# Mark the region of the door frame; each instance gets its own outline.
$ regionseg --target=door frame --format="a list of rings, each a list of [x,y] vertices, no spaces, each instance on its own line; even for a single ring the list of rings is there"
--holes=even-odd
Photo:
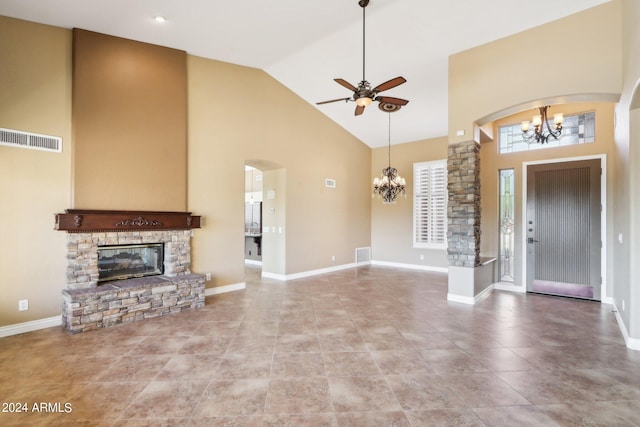
[[[520,286],[520,292],[527,293],[526,283],[527,273],[527,246],[525,229],[527,229],[526,221],[527,203],[527,183],[528,179],[527,172],[528,166],[544,164],[561,163],[585,160],[595,160],[599,159],[602,171],[600,183],[601,185],[601,224],[600,224],[602,247],[600,256],[602,281],[601,290],[601,303],[612,304],[613,298],[607,292],[607,230],[606,226],[607,222],[607,167],[606,154],[593,155],[574,157],[549,159],[524,162],[522,164],[522,190],[521,231],[522,278]]]

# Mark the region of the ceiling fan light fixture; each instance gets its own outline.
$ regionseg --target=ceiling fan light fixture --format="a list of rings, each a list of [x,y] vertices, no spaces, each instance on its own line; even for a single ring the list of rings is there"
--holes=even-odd
[[[369,105],[373,102],[372,98],[365,96],[366,97],[361,97],[356,99],[355,101],[358,106],[365,107]]]

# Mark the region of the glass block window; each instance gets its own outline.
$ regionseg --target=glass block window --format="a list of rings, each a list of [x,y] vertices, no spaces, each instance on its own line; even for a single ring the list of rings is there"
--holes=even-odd
[[[514,282],[514,225],[515,221],[514,210],[514,206],[515,202],[514,197],[515,192],[514,175],[514,169],[499,170],[499,280],[502,282]]]
[[[556,141],[552,136],[546,144],[540,144],[533,142],[528,144],[522,137],[521,124],[504,125],[499,128],[499,151],[501,154],[550,148],[595,142],[595,111],[574,115],[565,115],[563,125],[562,136]]]
[[[447,180],[447,160],[414,163],[414,224],[413,231],[414,239],[413,246],[417,248],[446,248],[447,222],[447,203],[448,199]]]

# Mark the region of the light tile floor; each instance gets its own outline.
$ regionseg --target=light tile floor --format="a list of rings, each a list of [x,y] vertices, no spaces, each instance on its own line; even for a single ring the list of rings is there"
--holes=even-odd
[[[207,298],[206,308],[77,335],[53,328],[0,339],[0,396],[4,410],[16,410],[16,403],[27,403],[28,413],[0,412],[0,426],[292,426],[299,427],[348,426],[640,426],[640,353],[626,349],[610,306],[592,302],[497,291],[474,307],[446,302],[446,275],[377,267],[362,267],[306,279],[286,282],[259,279],[259,270],[248,269],[247,290]]]

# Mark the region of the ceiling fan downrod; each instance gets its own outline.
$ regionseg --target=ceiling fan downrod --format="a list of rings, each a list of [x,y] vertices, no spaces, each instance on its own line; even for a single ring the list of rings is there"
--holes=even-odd
[[[363,54],[362,56],[363,62],[362,60],[363,65],[362,78],[361,86],[364,86],[366,82],[365,73],[365,58],[366,52],[365,48],[366,36],[366,31],[365,33],[366,26],[365,9],[369,3],[369,0],[359,0],[358,4],[362,7],[363,19],[363,24],[362,28],[363,33],[362,40],[363,40],[362,49]]]

